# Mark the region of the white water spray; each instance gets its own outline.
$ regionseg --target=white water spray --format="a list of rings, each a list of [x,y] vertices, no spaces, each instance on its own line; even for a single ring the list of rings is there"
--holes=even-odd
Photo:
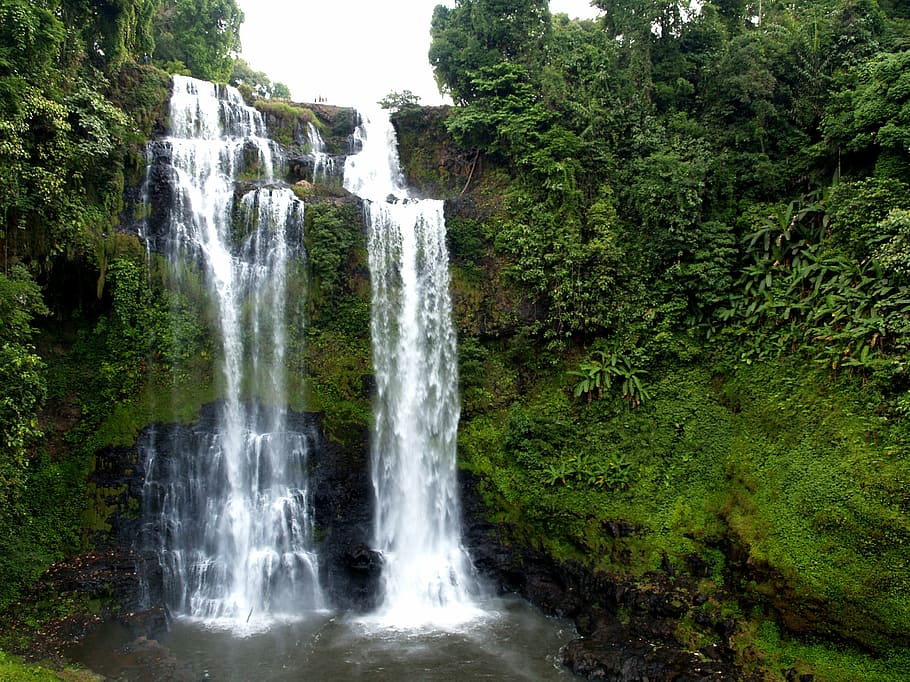
[[[222,353],[220,369],[225,399],[213,432],[201,429],[176,448],[181,452],[163,463],[150,456],[149,481],[155,492],[162,543],[159,552],[167,604],[177,614],[231,627],[266,626],[276,618],[295,617],[322,606],[305,471],[311,438],[306,434],[287,430],[285,378],[287,278],[294,247],[291,232],[302,230],[304,208],[289,189],[270,185],[278,152],[267,139],[260,113],[244,104],[237,90],[175,75],[170,108],[171,135],[168,139],[176,198],[170,214],[169,245],[173,262],[191,258],[200,264],[217,311]],[[235,182],[239,171],[257,176],[262,186],[241,197],[235,210]],[[260,397],[257,405],[241,398],[250,394]]]
[[[363,150],[345,161],[344,187],[364,199],[369,228],[369,261],[372,284],[372,340],[377,387],[372,453],[373,481],[376,499],[375,544],[383,555],[383,603],[376,617],[381,624],[393,627],[454,627],[481,615],[472,598],[478,592],[473,567],[461,543],[461,525],[456,476],[456,443],[459,414],[456,338],[452,322],[443,202],[410,198],[398,163],[396,136],[385,112],[379,111],[367,115],[357,133]]]
[[[317,183],[325,183],[329,182],[336,172],[335,159],[327,153],[326,145],[319,131],[312,122],[307,124],[307,136],[310,146],[310,154],[313,158],[313,181]]]

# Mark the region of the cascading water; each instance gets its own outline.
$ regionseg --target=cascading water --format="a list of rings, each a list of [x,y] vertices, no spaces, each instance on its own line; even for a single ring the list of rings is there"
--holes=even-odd
[[[307,135],[310,145],[310,153],[313,158],[313,181],[325,183],[331,179],[335,174],[335,159],[327,153],[325,142],[315,125],[311,122],[307,124],[308,131]]]
[[[345,161],[344,187],[363,199],[369,227],[369,263],[373,290],[371,327],[377,390],[372,451],[373,481],[376,500],[374,542],[383,555],[383,600],[377,618],[383,624],[395,627],[443,626],[460,624],[480,614],[471,597],[477,592],[473,566],[461,543],[461,526],[456,477],[456,443],[459,407],[455,332],[452,325],[443,202],[410,198],[399,166],[395,134],[385,111],[367,116],[356,134],[362,150]]]
[[[373,282],[372,323],[377,391],[372,449],[375,502],[374,544],[382,553],[382,603],[377,613],[360,619],[339,618],[321,607],[306,472],[308,454],[321,445],[307,415],[286,410],[286,380],[281,370],[297,339],[286,331],[285,309],[292,320],[303,205],[268,181],[272,155],[255,112],[244,108],[233,91],[178,77],[172,103],[173,136],[151,145],[150,207],[146,238],[153,253],[169,256],[171,277],[187,274],[177,295],[210,299],[221,329],[223,401],[203,407],[197,423],[154,425],[139,436],[147,473],[136,548],[146,560],[148,607],[163,602],[179,617],[155,644],[113,622],[67,654],[116,679],[194,679],[295,681],[302,679],[498,679],[518,682],[567,679],[556,653],[572,634],[563,623],[552,622],[516,599],[500,601],[481,594],[461,540],[455,469],[455,448],[459,406],[442,202],[411,199],[398,167],[394,134],[384,114],[371,117],[356,135],[361,152],[346,162],[345,186],[363,197],[369,228],[369,262]],[[353,591],[374,589],[374,552],[362,552],[364,536],[328,522],[322,568],[329,594],[338,595],[332,575],[350,573],[343,583]],[[320,482],[360,497],[360,480],[348,457],[339,457],[337,477],[324,471],[327,457],[313,463]],[[236,199],[234,179],[239,171],[258,189]],[[340,513],[320,490],[320,512]],[[193,285],[201,273],[209,292]],[[259,181],[250,181],[255,168],[262,169]]]
[[[266,624],[277,617],[294,616],[323,606],[313,542],[306,469],[312,438],[307,432],[288,430],[285,366],[288,271],[299,246],[304,207],[289,189],[270,185],[278,153],[267,139],[260,113],[244,104],[237,90],[175,75],[170,108],[170,172],[176,196],[169,214],[168,255],[175,264],[189,258],[201,266],[217,313],[222,353],[220,372],[225,397],[211,429],[199,427],[168,446],[169,457],[158,456],[159,444],[150,439],[144,503],[160,540],[158,552],[166,604],[177,614],[229,625]],[[235,206],[235,181],[239,172],[258,175],[259,187],[245,194]],[[259,402],[243,401],[243,395],[258,395]]]

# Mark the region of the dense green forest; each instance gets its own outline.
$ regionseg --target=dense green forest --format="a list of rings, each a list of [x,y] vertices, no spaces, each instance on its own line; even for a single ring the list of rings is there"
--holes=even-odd
[[[462,390],[461,464],[477,476],[492,518],[507,527],[512,541],[646,584],[659,574],[692,583],[706,598],[676,635],[694,650],[706,643],[699,613],[736,622],[730,640],[742,666],[773,679],[792,667],[829,680],[898,679],[910,668],[910,381],[910,4],[901,0],[827,0],[799,3],[716,0],[695,11],[685,2],[597,0],[601,19],[581,22],[549,13],[547,0],[459,0],[434,12],[429,60],[455,106],[429,110],[392,97],[408,179],[431,195],[446,196]],[[168,273],[123,226],[142,218],[142,204],[129,198],[145,175],[145,143],[166,106],[169,72],[237,84],[249,99],[287,96],[287,89],[237,58],[241,14],[233,0],[0,0],[0,549],[0,605],[12,605],[52,562],[91,546],[104,528],[104,497],[85,483],[99,447],[130,442],[151,420],[191,419],[202,403],[216,399],[204,301],[168,289]],[[324,412],[327,426],[344,442],[346,424],[368,424],[369,316],[358,211],[329,202],[308,208],[309,330],[290,344],[305,359],[297,405]],[[288,115],[290,106],[259,104]]]
[[[538,543],[553,555],[649,582],[659,573],[690,577],[712,596],[699,610],[733,616],[743,624],[730,640],[745,664],[773,676],[795,664],[823,679],[902,679],[910,665],[906,650],[910,628],[910,499],[908,495],[910,284],[910,4],[859,0],[807,2],[705,2],[697,12],[686,2],[603,0],[596,22],[550,15],[545,0],[462,0],[434,12],[430,57],[440,86],[457,105],[436,119],[405,105],[397,115],[409,176],[431,188],[452,185],[449,223],[460,339],[463,416],[460,444],[462,465],[480,475],[488,503],[524,542]],[[418,151],[432,140],[453,140],[461,163],[438,164]],[[818,645],[818,638],[855,645],[881,659],[856,658]],[[682,626],[676,635],[696,649],[705,634]],[[617,518],[634,526],[627,538],[609,530]]]

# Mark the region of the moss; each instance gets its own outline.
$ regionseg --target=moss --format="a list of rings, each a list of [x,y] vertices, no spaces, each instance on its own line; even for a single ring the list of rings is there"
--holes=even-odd
[[[83,519],[83,532],[91,535],[97,533],[107,535],[111,529],[110,518],[119,508],[118,501],[126,491],[126,485],[118,487],[106,487],[89,484],[87,496],[89,500]]]
[[[789,626],[849,638],[881,651],[910,632],[910,605],[905,598],[910,588],[910,564],[907,560],[910,543],[910,521],[900,509],[909,497],[895,490],[893,482],[906,467],[905,454],[891,447],[895,433],[865,405],[871,397],[850,381],[821,386],[808,375],[786,376],[767,367],[743,367],[732,380],[741,408],[736,417],[737,434],[727,468],[730,476],[738,485],[723,511],[732,531],[748,549],[750,562],[767,574],[768,582],[757,586],[756,591],[783,609]],[[821,603],[829,618],[817,622],[811,614]]]
[[[171,84],[169,75],[157,67],[125,62],[111,85],[109,94],[111,101],[123,110],[129,113],[136,125],[128,141],[125,175],[126,186],[138,187],[143,180],[147,162],[145,154],[146,142],[151,135],[156,122],[163,120],[170,93]]]
[[[67,682],[98,682],[104,678],[88,671],[69,666],[61,669],[45,664],[26,664],[20,659],[0,651],[0,682],[59,682],[63,680]]]
[[[335,312],[333,305],[323,305],[328,301],[340,298],[347,283],[340,280],[348,274],[346,270],[354,269],[365,261],[362,217],[356,206],[349,204],[316,203],[307,207],[305,214],[304,234],[307,251],[307,267],[310,278],[309,305],[317,315],[330,316]]]
[[[307,340],[306,354],[309,377],[305,391],[307,409],[324,413],[324,424],[328,433],[337,440],[344,442],[348,435],[355,437],[349,426],[366,427],[371,421],[371,351],[368,339],[352,339],[338,332],[324,331],[311,334]]]
[[[312,110],[306,107],[281,100],[265,100],[259,99],[254,102],[254,106],[265,116],[268,125],[270,137],[285,147],[290,147],[297,137],[300,126],[311,123],[319,127],[323,126]]]
[[[752,648],[759,657],[756,667],[768,671],[780,672],[780,680],[791,670],[798,674],[813,675],[814,679],[826,682],[899,682],[906,679],[906,671],[910,669],[910,650],[891,650],[877,657],[848,647],[833,645],[829,643],[806,641],[784,635],[773,620],[763,620],[753,623],[743,632],[738,635],[738,648]]]
[[[168,73],[154,66],[125,62],[110,87],[110,97],[112,102],[125,111],[137,122],[137,128],[135,141],[143,144],[150,136],[156,122],[163,119],[171,88],[171,78]]]
[[[463,150],[455,148],[446,130],[444,122],[450,111],[449,107],[405,107],[393,114],[392,120],[397,132],[401,164],[410,185],[427,196],[444,197],[455,197],[463,188],[471,174],[474,157]]]
[[[784,361],[743,367],[723,376],[710,366],[669,367],[649,388],[651,398],[635,411],[617,396],[590,403],[570,398],[570,377],[523,371],[515,379],[522,390],[516,392],[494,372],[484,370],[493,355],[499,362],[508,357],[487,347],[469,348],[463,353],[467,407],[459,441],[462,466],[482,475],[482,488],[494,519],[507,521],[557,558],[579,560],[595,569],[634,578],[661,568],[665,554],[675,570],[686,572],[690,556],[711,567],[711,585],[746,594],[780,613],[788,629],[857,642],[882,652],[903,641],[910,628],[908,541],[907,491],[896,484],[906,466],[900,428],[894,431],[868,407],[877,397],[849,380],[834,384],[797,364]],[[609,490],[593,485],[587,473],[621,455],[631,465],[629,485]],[[618,518],[639,531],[613,539],[606,526]],[[719,550],[732,537],[747,553],[733,562]],[[497,383],[513,401],[509,404],[490,401]]]

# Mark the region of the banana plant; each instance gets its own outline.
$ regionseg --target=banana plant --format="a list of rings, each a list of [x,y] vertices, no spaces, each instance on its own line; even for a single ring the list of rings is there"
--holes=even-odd
[[[633,367],[629,358],[618,353],[597,350],[586,361],[581,363],[578,369],[569,371],[570,375],[579,377],[573,391],[576,398],[586,394],[588,403],[592,403],[595,393],[598,400],[603,399],[604,391],[615,385],[619,385],[622,396],[627,399],[632,407],[639,407],[642,401],[649,397],[642,381],[646,371]]]
[[[572,463],[565,460],[560,460],[555,463],[546,466],[543,471],[547,485],[554,486],[558,484],[564,486],[568,486],[568,480],[577,472]]]
[[[575,397],[587,394],[587,402],[591,403],[596,391],[598,399],[603,399],[604,390],[611,386],[615,374],[612,370],[616,363],[616,355],[602,350],[594,351],[590,358],[580,364],[579,369],[567,372],[571,375],[581,378],[575,385],[573,393]]]

